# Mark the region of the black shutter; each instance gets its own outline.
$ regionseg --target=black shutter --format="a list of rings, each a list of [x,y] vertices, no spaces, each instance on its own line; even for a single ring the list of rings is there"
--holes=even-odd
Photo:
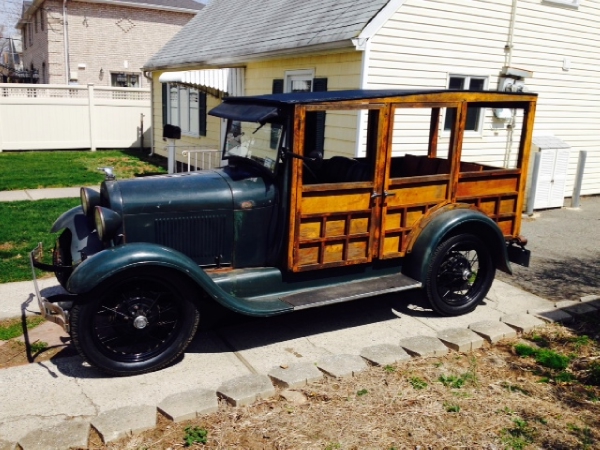
[[[312,152],[320,152],[322,155],[324,151],[325,129],[325,124],[326,112],[309,112],[306,114],[305,127],[305,147],[304,151],[307,156]],[[327,78],[315,78],[313,81],[313,92],[323,91],[327,91]]]
[[[199,132],[200,136],[207,136],[207,93],[202,91],[198,91],[199,99]]]
[[[161,83],[162,91],[162,118],[163,128],[168,122],[168,96],[169,92],[167,83]]]
[[[278,142],[278,138],[280,126],[273,124],[271,130],[270,149],[276,149]],[[272,85],[272,94],[279,94],[284,92],[284,79],[274,79]]]

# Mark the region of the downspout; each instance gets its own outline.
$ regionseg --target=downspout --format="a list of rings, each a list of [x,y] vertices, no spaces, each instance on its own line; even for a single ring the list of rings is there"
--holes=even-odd
[[[65,84],[69,85],[70,76],[69,53],[68,31],[67,8],[67,0],[63,0],[63,33],[64,49],[64,53],[65,63],[64,61],[65,69]]]
[[[154,96],[154,85],[153,81],[152,72],[142,71],[143,76],[148,80],[150,85],[151,91],[151,100],[150,125],[152,129],[150,136],[151,141],[150,144],[150,151],[149,156],[154,156],[154,107],[155,103]],[[143,130],[141,130],[141,131],[143,135]]]
[[[510,67],[512,59],[513,47],[514,32],[516,20],[517,10],[517,0],[512,0],[512,8],[509,26],[509,30],[508,35],[507,42],[505,46],[505,54],[506,52],[505,61],[505,66]]]

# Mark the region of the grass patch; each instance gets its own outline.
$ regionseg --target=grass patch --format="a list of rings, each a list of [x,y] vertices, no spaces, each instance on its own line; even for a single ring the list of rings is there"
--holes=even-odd
[[[96,169],[100,167],[109,166],[114,167],[118,179],[129,178],[157,173],[166,173],[166,159],[157,156],[149,157],[144,153],[137,150],[104,150],[95,152],[87,151],[53,151],[31,152],[6,152],[0,153],[0,191],[7,190],[32,189],[52,187],[66,187],[86,185],[95,185],[104,180],[104,174]]]
[[[15,319],[10,319],[0,322],[0,340],[5,341],[23,335],[23,328],[22,321],[19,317]],[[35,327],[44,322],[44,318],[37,316],[32,317],[26,317],[26,325],[27,329],[31,329]]]
[[[543,348],[537,349],[525,344],[517,344],[515,347],[515,351],[519,356],[526,357],[534,357],[537,363],[549,369],[561,371],[565,370],[568,366],[570,361],[570,357],[549,349]]]
[[[207,437],[208,433],[206,429],[195,426],[187,426],[184,431],[184,444],[186,447],[191,446],[194,444],[207,444]]]
[[[53,249],[56,237],[49,232],[53,222],[65,211],[80,204],[80,199],[59,199],[0,203],[0,283],[30,280],[32,276],[29,260],[29,253],[39,242],[43,243],[45,249]]]
[[[418,377],[411,377],[410,379],[409,377],[409,382],[414,389],[417,390],[421,390],[427,388],[428,384],[422,379]]]

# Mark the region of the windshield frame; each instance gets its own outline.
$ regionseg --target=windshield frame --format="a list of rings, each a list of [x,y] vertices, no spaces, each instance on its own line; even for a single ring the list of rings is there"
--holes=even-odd
[[[281,162],[281,150],[286,138],[286,127],[284,123],[277,121],[272,121],[258,122],[238,120],[229,118],[227,121],[226,130],[222,148],[221,159],[237,164],[241,163],[250,165],[261,169],[272,176],[276,175]],[[277,144],[275,148],[271,146],[272,133],[277,129],[280,130],[277,139]],[[231,152],[238,148],[239,155]],[[268,143],[268,146],[259,144],[263,144]]]

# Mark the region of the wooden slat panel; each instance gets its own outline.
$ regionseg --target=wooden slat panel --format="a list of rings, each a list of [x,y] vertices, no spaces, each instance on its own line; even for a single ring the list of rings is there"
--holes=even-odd
[[[462,197],[467,197],[484,196],[516,193],[518,189],[518,178],[514,176],[504,178],[482,179],[477,178],[473,179],[459,181],[456,195],[458,200]]]
[[[304,193],[301,203],[301,210],[304,215],[324,213],[340,213],[349,211],[364,210],[370,210],[371,203],[370,190],[366,190],[361,192],[349,191],[323,193],[319,192]]]
[[[395,195],[387,198],[386,201],[389,207],[404,205],[413,205],[435,203],[442,202],[447,198],[448,181],[433,184],[417,186],[408,188],[394,189],[393,185],[391,186],[390,193]]]

